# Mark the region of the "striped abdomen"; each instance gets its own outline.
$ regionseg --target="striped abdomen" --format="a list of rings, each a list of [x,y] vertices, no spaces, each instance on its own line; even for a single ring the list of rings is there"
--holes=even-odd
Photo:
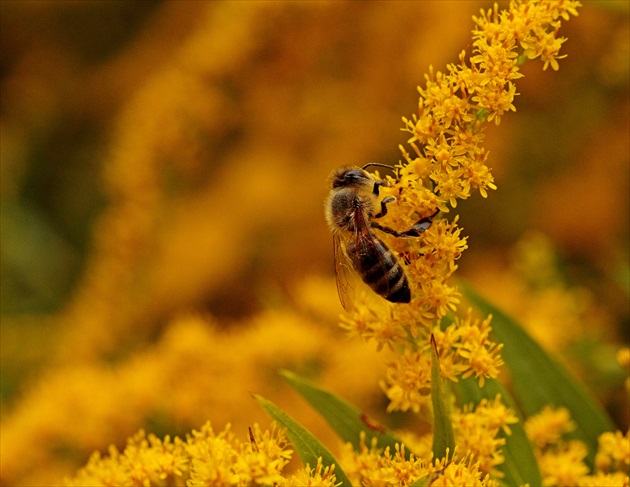
[[[347,249],[347,253],[355,269],[362,279],[368,285],[378,294],[391,302],[408,303],[412,299],[407,278],[402,267],[394,255],[380,239],[370,232],[369,238],[361,238],[353,242]]]

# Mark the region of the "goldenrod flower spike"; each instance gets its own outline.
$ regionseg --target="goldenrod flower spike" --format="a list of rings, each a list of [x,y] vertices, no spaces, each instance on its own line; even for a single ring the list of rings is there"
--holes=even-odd
[[[491,170],[486,164],[488,154],[483,144],[485,127],[490,121],[498,125],[505,114],[515,110],[516,81],[523,76],[519,67],[524,60],[538,58],[547,66],[557,70],[560,48],[565,39],[557,37],[561,20],[577,14],[578,1],[511,1],[508,9],[499,11],[498,4],[474,17],[472,55],[460,52],[459,63],[448,65],[445,73],[431,67],[419,92],[418,112],[410,118],[403,118],[404,128],[410,135],[407,148],[400,146],[404,161],[396,167],[396,179],[390,178],[391,186],[381,188],[396,196],[396,202],[389,205],[388,222],[394,228],[406,228],[438,210],[448,214],[477,190],[483,197],[496,188]],[[342,318],[342,327],[366,340],[375,340],[378,348],[402,348],[398,358],[390,362],[388,374],[382,385],[391,402],[388,408],[419,411],[426,402],[429,377],[413,369],[425,366],[429,333],[434,333],[442,354],[444,372],[450,380],[474,376],[482,384],[486,378],[496,378],[502,362],[499,353],[502,346],[489,339],[490,317],[482,322],[472,320],[469,313],[465,319],[455,321],[455,329],[468,330],[466,337],[450,328],[440,332],[440,318],[458,311],[460,294],[450,280],[457,268],[457,261],[467,247],[467,237],[461,233],[456,214],[451,220],[437,219],[419,239],[403,239],[384,236],[387,245],[404,257],[409,280],[414,291],[410,305],[394,305],[378,302],[369,295],[364,296],[352,314]]]

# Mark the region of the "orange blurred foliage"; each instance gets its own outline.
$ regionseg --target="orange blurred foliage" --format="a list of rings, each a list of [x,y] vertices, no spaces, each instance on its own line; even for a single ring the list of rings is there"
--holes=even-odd
[[[84,2],[52,2],[1,2],[2,76],[1,80],[2,312],[3,432],[11,430],[14,444],[3,444],[1,484],[52,483],[84,462],[91,449],[123,442],[135,429],[157,423],[164,429],[198,427],[212,411],[193,408],[215,392],[207,370],[184,371],[207,385],[206,395],[188,396],[178,391],[179,408],[166,407],[155,398],[172,392],[174,384],[157,380],[160,347],[167,347],[181,317],[191,311],[212,314],[198,340],[213,351],[215,327],[233,338],[229,366],[257,367],[266,372],[289,365],[308,370],[323,356],[328,384],[342,384],[353,400],[372,408],[384,399],[377,386],[381,363],[365,368],[371,353],[340,341],[335,352],[327,350],[339,307],[335,304],[331,240],[322,215],[326,175],[338,165],[399,161],[398,144],[405,140],[401,118],[417,111],[417,87],[430,64],[440,69],[469,47],[472,18],[487,2]],[[603,320],[621,328],[628,320],[627,304],[611,276],[628,264],[629,227],[628,68],[628,15],[623,2],[587,3],[562,32],[568,39],[559,74],[525,64],[514,113],[486,133],[497,189],[481,208],[478,201],[463,202],[460,224],[470,233],[469,252],[460,264],[464,274],[492,289],[508,267],[509,250],[530,227],[545,232],[585,281],[615,319]],[[217,400],[215,421],[232,421],[238,429],[262,417],[247,393],[287,390],[274,379],[229,370],[216,372],[237,377]],[[110,411],[98,411],[97,402],[123,401],[126,393],[119,375],[129,384],[159,383],[129,417],[115,416],[118,429],[104,436]],[[313,336],[313,348],[299,358],[291,356],[292,343],[255,354],[255,344],[271,344],[274,338],[245,331],[273,324],[286,325],[294,342]],[[93,384],[109,384],[116,393],[93,396],[94,411],[81,411],[91,402],[71,397],[89,393]],[[40,428],[38,401],[52,416],[65,407],[57,428]],[[85,423],[96,430],[72,431],[72,415],[91,415]],[[67,379],[73,388],[63,393],[48,388]],[[144,358],[146,375],[137,376],[132,364]],[[276,308],[290,309],[277,321],[267,313]],[[306,333],[292,335],[294,322],[304,322]],[[66,403],[54,405],[57,393]],[[275,339],[284,340],[281,325]]]

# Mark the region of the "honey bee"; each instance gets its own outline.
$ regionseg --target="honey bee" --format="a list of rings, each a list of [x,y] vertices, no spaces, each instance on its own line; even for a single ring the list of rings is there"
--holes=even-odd
[[[395,196],[387,196],[378,202],[379,188],[392,186],[388,181],[374,179],[365,169],[373,165],[391,168],[382,164],[369,163],[362,168],[355,166],[346,166],[333,171],[329,179],[331,189],[325,203],[325,216],[333,235],[333,241],[337,290],[342,305],[347,312],[352,306],[353,287],[350,274],[355,271],[372,290],[390,302],[399,303],[410,303],[411,293],[408,279],[402,266],[394,254],[375,233],[373,229],[398,237],[416,237],[429,228],[437,211],[431,216],[421,219],[409,229],[401,232],[382,225],[374,220],[387,215],[387,205],[396,200]]]

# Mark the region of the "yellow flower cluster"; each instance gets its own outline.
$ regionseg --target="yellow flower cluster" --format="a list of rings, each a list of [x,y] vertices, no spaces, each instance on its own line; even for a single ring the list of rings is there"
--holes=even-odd
[[[388,224],[394,228],[407,228],[438,209],[446,213],[477,190],[486,198],[488,189],[496,189],[491,171],[486,164],[487,152],[483,145],[485,123],[493,121],[498,125],[505,112],[514,110],[515,80],[523,76],[518,69],[522,60],[538,58],[556,70],[559,48],[564,40],[557,37],[560,20],[577,14],[578,1],[541,1],[512,2],[507,10],[500,11],[497,6],[475,18],[473,56],[467,59],[465,51],[460,54],[459,64],[449,64],[447,74],[431,69],[424,87],[419,87],[418,114],[402,120],[411,136],[408,141],[411,153],[401,146],[404,162],[397,167],[397,178],[389,178],[392,187],[382,189],[396,196],[396,202],[389,205]],[[427,398],[430,379],[427,369],[428,335],[435,334],[441,356],[442,374],[453,380],[474,375],[482,385],[485,378],[495,378],[502,363],[499,353],[501,347],[489,340],[489,320],[472,321],[470,315],[442,331],[440,320],[449,313],[457,311],[460,293],[450,280],[457,267],[456,261],[467,247],[466,237],[462,235],[456,215],[452,221],[438,220],[417,240],[383,236],[387,244],[405,260],[407,272],[415,292],[411,305],[402,306],[372,302],[369,297],[363,297],[350,315],[342,317],[342,326],[349,334],[376,341],[378,349],[402,347],[397,360],[391,362],[383,386],[390,400],[389,410],[397,409],[418,411]]]
[[[516,93],[514,81],[523,76],[519,71],[519,49],[523,50],[522,57],[532,59],[540,57],[545,64],[557,69],[558,50],[565,39],[557,38],[561,17],[568,20],[569,14],[577,15],[578,1],[554,1],[511,2],[509,9],[499,11],[497,6],[475,18],[477,27],[473,33],[473,55],[467,62],[465,51],[458,56],[461,63],[448,65],[448,73],[434,72],[432,66],[426,78],[426,88],[418,87],[420,95],[417,115],[413,115],[411,119],[403,118],[405,129],[412,134],[408,142],[413,150],[411,155],[401,146],[406,163],[401,165],[398,205],[401,223],[409,225],[419,215],[426,216],[436,208],[448,212],[447,204],[454,208],[458,199],[465,200],[477,189],[486,198],[488,189],[496,189],[491,171],[485,164],[488,155],[483,145],[483,121],[494,121],[498,125],[505,112],[516,110],[513,104]],[[445,259],[450,271],[455,270],[453,262],[466,246],[460,239],[450,245],[453,260]],[[419,284],[426,275],[409,271]],[[429,181],[433,187],[424,189],[421,183]],[[427,238],[437,231],[429,229]],[[445,314],[443,308],[438,316]]]
[[[273,428],[263,433],[256,424],[250,434],[250,443],[244,443],[237,439],[227,428],[216,437],[208,423],[200,432],[193,432],[193,437],[188,439],[191,469],[188,486],[227,485],[268,485],[283,481],[282,471],[291,457],[292,451],[287,449],[287,442],[283,434]]]
[[[333,466],[323,466],[321,458],[314,467],[307,465],[288,476],[283,471],[292,455],[283,432],[273,426],[264,431],[256,424],[251,428],[248,441],[242,441],[231,431],[230,424],[218,433],[214,432],[209,422],[198,431],[194,431],[183,440],[178,437],[171,439],[167,436],[162,440],[153,435],[146,435],[143,430],[131,437],[122,453],[112,445],[106,455],[94,453],[86,466],[80,469],[75,476],[64,480],[65,486],[114,486],[119,485],[142,486],[163,485],[184,486],[239,486],[260,485],[333,487],[337,485]],[[484,487],[496,487],[500,483],[490,477],[471,453],[458,457],[457,450],[453,456],[432,462],[405,451],[405,447],[396,445],[395,451],[379,449],[375,439],[366,447],[364,434],[359,451],[355,451],[349,444],[345,447],[343,460],[344,468],[354,485],[387,486],[406,486],[423,477],[429,477],[432,486],[466,485]]]
[[[332,487],[337,485],[333,466],[324,466],[320,458],[316,466],[307,465],[288,476],[283,471],[292,455],[283,432],[274,427],[263,431],[256,423],[250,431],[249,441],[240,441],[228,426],[217,434],[208,422],[198,431],[193,431],[184,441],[177,437],[171,440],[168,436],[163,440],[142,431],[130,438],[123,452],[111,446],[107,455],[93,454],[87,465],[65,481],[67,486],[162,485],[198,486],[225,485],[275,485],[288,487],[294,485]],[[454,454],[441,459],[430,460],[430,434],[409,442],[418,454],[407,452],[404,445],[396,445],[395,451],[379,448],[375,438],[367,445],[363,433],[358,451],[346,443],[340,461],[353,485],[388,486],[406,486],[421,478],[429,478],[431,486],[450,486],[457,485],[495,487],[501,484],[489,474],[497,474],[493,468],[503,461],[501,447],[506,442],[498,433],[509,433],[509,426],[518,420],[497,398],[493,401],[483,400],[475,407],[470,406],[454,410],[453,417],[457,444]],[[527,431],[535,445],[544,479],[544,485],[573,486],[627,486],[630,457],[629,438],[619,433],[605,433],[600,438],[600,446],[597,456],[597,471],[591,476],[584,462],[587,447],[579,441],[564,442],[558,435],[571,429],[572,423],[566,411],[546,409],[526,422]],[[546,425],[557,433],[543,443],[534,441]]]
[[[545,407],[541,412],[527,419],[525,425],[526,432],[533,445],[543,477],[543,486],[578,486],[583,487],[622,486],[627,487],[630,481],[628,474],[630,467],[630,439],[627,433],[625,437],[620,431],[603,433],[599,439],[599,448],[595,458],[595,472],[589,475],[589,470],[585,462],[587,446],[579,440],[564,440],[563,435],[573,430],[575,426],[566,409]]]
[[[379,448],[375,438],[367,446],[363,438],[359,451],[354,451],[350,445],[346,445],[342,463],[351,480],[359,485],[407,485],[420,477],[431,476],[431,485],[499,485],[489,474],[497,474],[495,467],[503,462],[502,447],[505,443],[505,438],[500,436],[501,431],[509,435],[509,425],[518,421],[513,412],[501,403],[500,396],[491,401],[483,400],[475,407],[471,405],[463,408],[455,408],[452,418],[456,442],[455,452],[447,458],[430,460],[432,456],[431,449],[432,434],[427,434],[419,438],[405,433],[400,435],[411,449],[413,453],[406,452],[404,446],[397,445],[394,453],[388,448]],[[452,477],[461,479],[451,484]],[[467,452],[463,456],[457,452]]]
[[[445,459],[440,461],[436,460],[437,471],[432,475],[430,483],[431,487],[451,487],[463,485],[478,487],[498,487],[500,484],[498,480],[491,478],[489,474],[485,474],[481,470],[479,464],[471,454],[456,462],[450,463]]]
[[[456,381],[458,376],[465,378],[473,376],[478,379],[480,385],[483,386],[485,377],[498,377],[499,367],[504,363],[498,355],[503,346],[492,341],[489,337],[491,330],[490,323],[492,315],[482,321],[473,319],[472,310],[468,309],[466,316],[462,318],[455,317],[454,323],[446,327],[444,331],[437,329],[433,333],[439,350],[451,350],[455,352],[446,358],[451,361],[440,360],[442,376]]]
[[[595,460],[597,468],[602,471],[609,472],[611,471],[630,472],[630,436],[627,432],[625,436],[619,431],[613,432],[607,432],[602,434],[599,439],[599,449]]]
[[[491,316],[482,321],[473,318],[471,308],[464,317],[455,317],[454,322],[443,330],[435,328],[433,334],[438,350],[450,351],[440,356],[441,377],[457,382],[459,377],[466,378],[474,375],[482,386],[486,377],[496,377],[503,362],[499,355],[502,345],[489,340]],[[431,374],[431,352],[429,343],[425,343],[415,350],[406,349],[387,365],[386,377],[380,384],[390,400],[388,411],[400,410],[404,411],[411,410],[417,413],[430,400]],[[398,323],[398,327],[401,331],[403,325]],[[379,322],[375,320],[373,327]]]
[[[559,443],[552,449],[542,452],[538,454],[538,462],[543,478],[543,484],[546,485],[570,486],[579,485],[580,480],[588,475],[588,468],[584,462],[587,455],[587,448],[582,442],[575,440]]]
[[[395,360],[390,362],[388,366],[385,379],[381,382],[381,386],[384,390],[389,400],[388,411],[400,410],[404,411],[411,410],[416,413],[420,412],[421,407],[430,401],[431,367],[431,359],[430,354],[405,350]]]
[[[323,467],[321,456],[318,460],[317,465],[313,468],[309,465],[306,466],[287,478],[277,484],[280,487],[291,487],[295,486],[314,487],[336,487],[340,484],[336,482],[336,478],[334,474],[334,465]]]
[[[535,447],[542,450],[549,445],[558,443],[563,434],[567,433],[575,429],[575,424],[571,421],[569,413],[565,408],[561,408],[555,409],[547,406],[538,414],[529,418],[526,423],[525,427],[528,437]]]
[[[209,422],[198,431],[193,431],[185,442],[176,436],[172,441],[168,436],[161,440],[153,435],[147,435],[142,431],[130,438],[126,447],[121,453],[112,445],[107,456],[102,456],[98,453],[93,454],[86,466],[78,471],[77,475],[65,481],[66,486],[117,486],[121,485],[140,486],[158,485],[217,486],[232,485],[236,486],[267,485],[285,482],[281,472],[291,458],[292,453],[282,432],[276,428],[264,431],[256,424],[250,429],[250,442],[241,442],[228,426],[217,434],[213,430]]]
[[[348,444],[344,450],[342,461],[344,469],[353,485],[365,485],[381,487],[407,486],[421,478],[428,478],[430,486],[451,486],[460,485],[480,487],[499,487],[499,482],[481,469],[480,464],[473,455],[469,454],[459,457],[456,450],[454,455],[441,459],[429,460],[428,457],[418,456],[406,451],[404,446],[396,445],[395,452],[388,448],[379,448],[376,439],[372,440],[369,446],[365,444],[365,438],[363,435],[359,451],[355,450]]]
[[[501,433],[510,434],[509,425],[519,421],[513,412],[502,403],[499,395],[493,401],[483,399],[474,407],[470,405],[466,406],[460,410],[456,409],[452,416],[453,425],[456,435],[456,444],[460,451],[470,452],[477,461],[482,472],[500,475],[495,467],[503,463],[504,459],[501,447],[505,444],[505,438],[498,435]]]

